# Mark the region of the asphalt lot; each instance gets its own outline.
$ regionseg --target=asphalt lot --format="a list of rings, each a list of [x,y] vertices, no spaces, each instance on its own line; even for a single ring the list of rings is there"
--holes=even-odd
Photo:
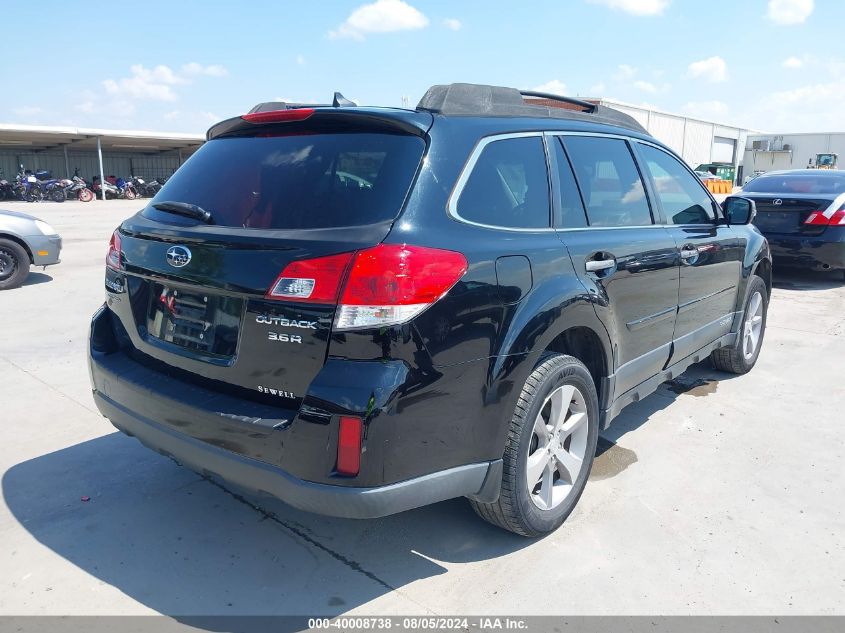
[[[89,390],[85,354],[88,319],[103,300],[103,265],[109,235],[120,220],[141,206],[136,202],[1,203],[0,207],[28,211],[55,225],[65,242],[61,265],[32,273],[25,287],[0,294],[0,373],[2,502],[0,506],[0,614],[505,614],[845,614],[845,498],[843,414],[845,407],[845,284],[831,276],[777,275],[763,350],[756,369],[744,378],[722,374],[703,363],[624,412],[604,436],[594,474],[576,511],[558,532],[534,542],[501,531],[480,521],[461,499],[378,520],[352,521],[308,515],[271,500],[244,497],[206,481],[117,432],[95,409]]]

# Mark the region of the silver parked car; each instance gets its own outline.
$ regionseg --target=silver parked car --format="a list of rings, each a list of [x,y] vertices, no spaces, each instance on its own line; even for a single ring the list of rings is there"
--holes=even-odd
[[[24,281],[29,273],[30,265],[45,266],[60,263],[61,238],[51,225],[28,214],[0,209],[0,291],[19,287]]]

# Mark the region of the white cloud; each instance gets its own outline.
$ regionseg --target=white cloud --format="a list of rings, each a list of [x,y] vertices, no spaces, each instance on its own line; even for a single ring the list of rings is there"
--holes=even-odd
[[[702,78],[711,82],[719,82],[727,80],[727,66],[725,60],[719,56],[714,56],[706,59],[691,63],[688,67],[687,77],[692,78]]]
[[[453,18],[447,18],[443,20],[443,25],[447,28],[454,31],[458,31],[462,28],[462,24],[460,20]]]
[[[348,38],[358,40],[363,40],[367,34],[376,34],[425,28],[429,23],[428,18],[418,10],[402,0],[376,0],[375,2],[358,7],[349,16],[336,30],[330,31],[328,35],[332,39]]]
[[[215,64],[204,66],[195,62],[183,65],[181,69],[184,74],[189,75],[204,75],[218,77],[226,76],[228,72],[224,66]]]
[[[814,9],[814,0],[769,0],[768,5],[767,17],[773,22],[780,25],[790,25],[803,23],[812,13]]]
[[[207,111],[200,111],[198,114],[199,118],[204,121],[211,124],[219,122],[221,119],[221,117],[214,113]]]
[[[802,67],[804,63],[800,58],[794,56],[790,56],[782,62],[782,67],[788,69],[798,69]]]
[[[176,101],[178,96],[173,87],[179,85],[189,83],[191,77],[203,75],[217,77],[225,76],[227,72],[224,66],[216,65],[205,66],[192,62],[181,67],[181,75],[166,65],[158,65],[152,68],[148,68],[140,64],[130,66],[130,76],[118,79],[107,79],[101,82],[107,94],[126,99],[143,99],[163,101]]]
[[[590,96],[602,96],[606,90],[606,86],[602,81],[590,87],[588,92]]]
[[[182,113],[178,110],[173,110],[168,112],[163,115],[163,118],[168,121],[172,121],[179,118],[181,114]]]
[[[535,87],[533,91],[566,96],[566,85],[558,79],[554,79]]]
[[[185,81],[166,65],[159,65],[149,69],[140,64],[130,66],[131,76],[116,80],[106,79],[102,83],[107,93],[114,95],[123,95],[130,98],[172,101],[176,99],[176,95],[171,86]]]
[[[618,66],[617,72],[611,77],[616,81],[624,81],[631,80],[638,72],[637,68],[626,64],[622,64]]]
[[[827,67],[830,73],[834,77],[841,77],[845,76],[845,61],[844,61],[838,59],[828,60]]]
[[[644,92],[650,93],[654,93],[658,92],[658,88],[652,83],[647,81],[639,80],[634,82],[634,86],[638,89]]]
[[[693,102],[686,103],[683,107],[684,112],[694,117],[707,118],[711,118],[723,115],[728,112],[728,106],[723,102],[716,100],[711,101]]]
[[[845,79],[837,79],[832,81],[800,86],[794,89],[761,95],[759,99],[755,99],[743,116],[747,121],[753,121],[756,128],[774,132],[821,132],[842,129],[841,103],[845,102]]]
[[[295,60],[297,64],[297,65],[302,66],[306,65],[306,60],[304,56],[300,54],[296,56]]]
[[[615,10],[620,10],[633,15],[642,16],[657,15],[662,14],[670,3],[670,0],[588,0],[590,3],[603,5]]]
[[[13,109],[12,112],[16,115],[20,117],[27,118],[36,116],[44,112],[43,108],[36,106],[22,106]]]

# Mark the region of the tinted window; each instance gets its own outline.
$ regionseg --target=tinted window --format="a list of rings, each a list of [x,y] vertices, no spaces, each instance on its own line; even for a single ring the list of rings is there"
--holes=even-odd
[[[423,153],[425,144],[419,137],[379,133],[342,133],[216,139],[206,143],[184,164],[155,196],[154,201],[180,201],[198,205],[212,213],[215,224],[260,229],[304,229],[365,225],[393,219],[398,215]]]
[[[712,201],[705,191],[698,178],[693,175],[677,160],[667,153],[651,146],[640,144],[638,148],[645,162],[646,170],[651,177],[655,193],[670,224],[711,224],[715,218]]]
[[[579,136],[567,136],[563,141],[571,160],[586,207],[590,226],[635,226],[652,224],[651,214],[642,181],[626,142],[619,139]]]
[[[457,205],[457,213],[463,219],[484,224],[512,228],[545,228],[549,226],[549,199],[547,171],[542,139],[538,136],[493,141],[484,147],[460,195]]]
[[[845,192],[845,176],[827,174],[823,175],[800,173],[793,174],[765,175],[758,176],[744,185],[743,191],[759,193],[786,193],[827,194],[839,194]]]
[[[556,226],[563,228],[579,228],[587,225],[583,202],[568,158],[559,139],[554,142],[559,181],[559,216],[555,220]]]

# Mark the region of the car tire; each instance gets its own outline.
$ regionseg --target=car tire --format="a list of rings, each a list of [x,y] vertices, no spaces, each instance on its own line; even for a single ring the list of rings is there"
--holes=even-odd
[[[30,259],[26,250],[18,243],[10,240],[0,239],[0,290],[6,290],[20,287],[28,275],[30,264]]]
[[[748,287],[742,322],[734,345],[714,350],[711,354],[712,363],[716,369],[735,374],[744,374],[750,371],[755,365],[761,350],[767,322],[768,294],[764,281],[759,276],[752,276]]]
[[[526,537],[537,537],[553,531],[563,523],[575,507],[586,485],[596,451],[599,415],[597,394],[593,378],[583,363],[571,356],[556,354],[543,357],[524,385],[510,423],[503,458],[503,470],[499,499],[491,504],[470,499],[471,505],[481,518],[504,529]],[[563,414],[556,416],[555,406]],[[539,479],[534,483],[535,474],[539,472]]]

